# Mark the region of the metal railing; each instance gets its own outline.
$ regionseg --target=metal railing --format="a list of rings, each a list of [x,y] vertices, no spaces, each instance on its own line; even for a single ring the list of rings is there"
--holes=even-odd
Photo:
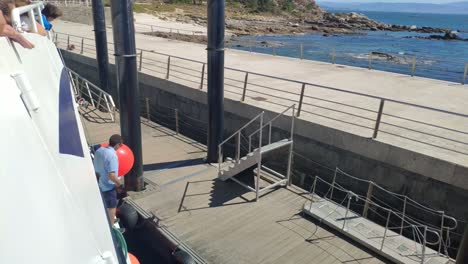
[[[60,6],[84,6],[88,7],[91,5],[91,1],[93,0],[44,0],[44,2],[49,2],[55,5]]]
[[[311,211],[316,196],[328,201],[339,206],[346,206],[346,210],[343,218],[343,224],[341,230],[346,228],[348,221],[348,215],[352,213],[356,216],[349,218],[352,219],[358,216],[369,219],[367,212],[370,208],[374,213],[379,214],[385,224],[384,232],[379,250],[383,251],[385,246],[385,249],[393,251],[392,247],[386,247],[385,243],[388,237],[388,231],[392,230],[400,230],[400,236],[404,230],[409,230],[405,236],[421,245],[421,251],[415,249],[413,254],[406,255],[407,257],[416,256],[421,258],[421,263],[425,263],[427,245],[438,247],[438,255],[448,258],[447,249],[447,243],[450,239],[448,235],[448,230],[452,230],[456,227],[457,221],[452,217],[442,215],[442,221],[440,229],[422,221],[409,217],[403,212],[397,211],[370,198],[372,196],[362,196],[343,187],[335,181],[331,183],[316,175],[309,193],[311,197],[310,201],[309,211]],[[444,219],[449,219],[454,222],[455,226],[448,226],[444,225]],[[365,237],[369,235],[363,233],[357,229],[352,229]],[[444,241],[443,230],[447,230],[447,236]],[[354,209],[350,208],[354,199]],[[322,185],[322,191],[317,190]],[[440,251],[443,247],[446,253]],[[356,210],[363,207],[362,211]],[[338,191],[342,195],[336,195]],[[397,218],[397,224],[394,223]],[[346,201],[346,205],[342,205]],[[402,253],[394,251],[398,254]],[[329,216],[333,213],[332,211]]]
[[[135,28],[136,32],[147,33],[160,32],[173,33],[189,35],[206,35],[207,33],[207,29],[205,28],[202,30],[191,30],[172,27],[169,27],[157,25],[148,24],[140,23],[135,23]]]
[[[81,76],[77,73],[72,70],[67,68],[72,85],[75,96],[76,101],[80,107],[84,110],[89,109],[89,112],[97,110],[108,113],[110,118],[111,122],[115,122],[115,116],[116,108],[112,96],[108,93],[104,91],[97,86]],[[88,108],[91,106],[92,108]]]
[[[30,24],[32,25],[28,25],[32,30],[32,32],[38,32],[36,21],[41,25],[44,26],[44,24],[41,11],[42,10],[44,6],[43,2],[39,2],[20,7],[14,8],[11,12],[12,25],[17,31],[22,32],[22,24],[21,17],[23,14],[27,14],[28,19]]]
[[[459,113],[437,108],[343,89],[249,71],[225,67],[225,90],[227,98],[237,99],[241,101],[260,102],[265,106],[269,104],[278,106],[287,107],[293,104],[297,104],[296,117],[306,115],[309,120],[347,131],[351,129],[358,135],[375,139],[381,134],[397,139],[404,143],[421,144],[445,151],[451,155],[455,153],[467,156],[468,132],[465,125],[468,119],[468,114]],[[205,62],[185,58],[143,49],[138,49],[138,70],[145,73],[197,89],[206,89],[207,72]],[[95,55],[95,44],[93,39],[69,34],[65,34],[56,32],[54,40],[58,46],[81,54]],[[113,44],[109,42],[109,52],[113,52]],[[115,59],[110,57],[111,62]]]

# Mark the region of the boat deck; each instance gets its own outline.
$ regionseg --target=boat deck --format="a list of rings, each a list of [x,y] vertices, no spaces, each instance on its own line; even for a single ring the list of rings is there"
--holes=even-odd
[[[308,198],[303,190],[293,187],[274,190],[261,197],[259,202],[255,202],[255,195],[232,181],[223,182],[217,179],[217,167],[203,163],[202,159],[205,155],[205,147],[168,129],[153,123],[142,123],[143,154],[145,179],[148,185],[144,192],[130,194],[132,199],[142,208],[157,215],[163,224],[209,263],[386,263],[390,261],[379,259],[377,255],[366,250],[361,246],[344,237],[333,232],[324,225],[304,216],[301,211]],[[89,144],[104,143],[111,134],[119,132],[118,122],[114,123],[99,117],[98,111],[86,114],[87,118],[82,118]]]

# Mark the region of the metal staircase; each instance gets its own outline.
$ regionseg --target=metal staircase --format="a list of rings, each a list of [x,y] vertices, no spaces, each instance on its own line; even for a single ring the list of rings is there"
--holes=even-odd
[[[280,185],[285,186],[290,184],[290,175],[292,158],[295,112],[295,105],[292,105],[266,123],[264,123],[264,112],[259,114],[238,130],[218,145],[218,178],[224,181],[230,179],[251,191],[256,192],[256,200],[258,200],[261,193],[265,191]],[[274,171],[262,165],[262,156],[272,151],[285,147],[289,147],[287,175],[282,175],[276,172],[273,175],[277,177],[268,177],[269,185],[260,189],[260,178],[264,179],[265,173],[272,174],[267,172],[263,173],[261,170]],[[277,121],[279,117],[286,116],[286,112],[291,112],[289,134],[289,138],[287,138],[272,142],[272,130],[273,122]],[[256,165],[258,167],[254,170],[255,176],[255,186],[252,187],[233,177]],[[224,161],[223,149],[235,138],[235,158],[227,157]],[[244,146],[241,141],[248,133],[248,147]],[[258,138],[258,146],[254,149],[253,141]],[[266,139],[262,136],[267,128],[268,134]],[[258,122],[258,129],[252,128]],[[249,135],[248,132],[254,130]]]

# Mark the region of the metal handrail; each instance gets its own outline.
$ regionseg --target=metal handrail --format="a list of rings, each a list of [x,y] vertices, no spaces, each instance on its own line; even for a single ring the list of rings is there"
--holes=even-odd
[[[260,128],[255,131],[248,136],[250,137],[262,130],[267,126],[272,124],[275,120],[282,116],[288,111],[293,108],[295,108],[295,104],[293,104],[277,115],[266,123]]]
[[[232,134],[232,135],[227,138],[217,146],[219,147],[221,146],[231,139],[236,135],[259,118],[264,115],[264,111],[261,112],[261,113],[256,116],[243,126]]]

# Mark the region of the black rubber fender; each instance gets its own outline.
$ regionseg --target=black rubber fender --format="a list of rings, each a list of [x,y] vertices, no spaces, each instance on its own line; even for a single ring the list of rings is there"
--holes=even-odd
[[[173,252],[173,256],[175,260],[175,263],[186,264],[196,264],[194,260],[188,253],[183,250],[179,248],[178,248]]]
[[[117,209],[119,209],[118,212],[119,210],[118,216],[120,220],[119,224],[120,224],[125,228],[128,230],[133,230],[137,224],[138,222],[139,217],[138,213],[134,207],[129,204],[125,202]]]

